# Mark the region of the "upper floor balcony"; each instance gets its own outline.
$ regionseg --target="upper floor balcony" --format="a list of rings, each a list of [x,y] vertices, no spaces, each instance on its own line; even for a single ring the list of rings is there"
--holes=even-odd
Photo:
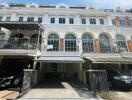
[[[2,40],[1,38],[0,43],[0,55],[24,55],[22,56],[26,55],[30,55],[34,56],[37,52],[38,49],[40,49],[39,45],[37,45],[38,38],[31,39],[25,38],[9,38],[11,39],[6,39]]]
[[[29,23],[25,22],[0,22],[0,26],[5,28],[2,30],[1,31],[3,32],[0,32],[0,55],[12,55],[29,56],[35,56],[40,54],[41,46],[41,32],[45,30],[44,29],[39,23],[35,22],[27,22]],[[26,33],[26,35],[20,32],[32,32],[37,34],[34,34],[29,37],[30,36],[27,36],[31,34]],[[20,31],[17,31],[18,30]]]

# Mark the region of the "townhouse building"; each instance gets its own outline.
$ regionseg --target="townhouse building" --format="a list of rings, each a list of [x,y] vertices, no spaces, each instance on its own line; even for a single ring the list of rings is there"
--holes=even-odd
[[[1,29],[0,36],[0,58],[1,66],[8,66],[13,68],[13,66],[17,66],[17,68],[29,68],[35,70],[37,70],[36,74],[37,80],[52,79],[70,79],[75,78],[82,81],[85,81],[85,71],[89,69],[105,69],[105,70],[113,68],[119,70],[130,70],[132,66],[132,30],[132,13],[126,11],[118,7],[115,9],[97,9],[92,7],[86,6],[70,6],[66,4],[46,5],[39,5],[35,3],[27,4],[14,4],[0,3],[0,25]]]

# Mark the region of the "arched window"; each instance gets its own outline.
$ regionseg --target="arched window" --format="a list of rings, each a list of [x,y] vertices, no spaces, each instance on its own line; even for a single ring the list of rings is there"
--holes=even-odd
[[[38,38],[38,34],[33,34],[30,38],[30,43],[33,44],[37,44]],[[41,43],[42,39],[42,38],[41,34],[39,38],[39,43]]]
[[[103,35],[100,35],[99,39],[100,43],[100,48],[102,53],[106,53],[111,51],[111,48],[109,38],[105,35],[101,34]]]
[[[59,36],[56,34],[50,34],[48,37],[48,45],[53,45],[53,48],[47,50],[50,51],[59,51]]]
[[[93,42],[93,38],[89,35],[88,34],[84,34],[82,37],[82,40],[83,52],[86,53],[94,52]]]
[[[0,40],[5,40],[5,35],[6,37],[5,33],[0,33]]]
[[[65,51],[76,51],[76,37],[72,34],[67,34],[65,37]]]
[[[126,42],[123,36],[119,34],[115,36],[116,40],[116,44],[119,49],[122,50],[120,49],[125,49],[127,52],[127,47]]]
[[[22,48],[22,43],[23,45],[24,40],[23,40],[25,35],[21,33],[17,33],[17,34],[11,36],[9,40],[9,43],[11,43],[11,48],[16,48],[14,49],[18,48]]]
[[[0,48],[3,48],[4,47],[5,39],[6,36],[5,33],[0,33]]]

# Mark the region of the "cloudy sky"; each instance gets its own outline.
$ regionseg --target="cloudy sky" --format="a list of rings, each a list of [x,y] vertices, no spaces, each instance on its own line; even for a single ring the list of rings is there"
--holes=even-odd
[[[0,0],[1,1],[7,2],[10,3],[8,2],[13,3],[30,3],[35,1],[36,3],[43,4],[50,4],[65,3],[71,5],[85,5],[92,6],[98,8],[116,8],[118,6],[122,8],[132,8],[132,0]]]

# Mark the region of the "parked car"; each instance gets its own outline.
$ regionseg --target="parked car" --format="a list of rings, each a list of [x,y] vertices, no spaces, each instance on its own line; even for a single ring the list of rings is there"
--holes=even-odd
[[[22,83],[22,75],[17,73],[5,72],[5,71],[1,73],[0,74],[0,88],[13,88],[20,87]]]
[[[118,88],[131,89],[132,87],[132,75],[129,73],[125,73],[115,70],[107,70],[108,84],[110,88]]]

